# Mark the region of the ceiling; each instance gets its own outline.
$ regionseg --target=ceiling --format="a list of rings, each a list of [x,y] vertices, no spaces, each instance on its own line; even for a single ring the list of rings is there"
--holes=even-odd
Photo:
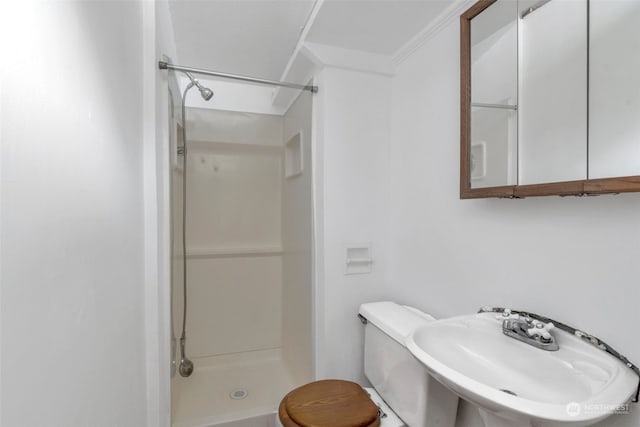
[[[310,20],[310,15],[317,0],[169,0],[179,64],[229,73],[247,75],[276,80],[280,79],[293,53],[307,21],[311,22],[305,41],[384,55],[393,55],[455,1],[451,0],[326,0],[320,3],[317,14]]]
[[[329,0],[324,2],[313,24],[306,40],[312,42],[385,55],[392,55],[425,27],[451,4],[451,0],[424,0],[420,1],[396,0],[361,0],[357,1],[337,0]]]

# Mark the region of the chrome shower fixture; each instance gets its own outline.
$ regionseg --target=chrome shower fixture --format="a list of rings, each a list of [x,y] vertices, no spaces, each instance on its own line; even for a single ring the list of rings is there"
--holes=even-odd
[[[183,335],[180,339],[180,343],[181,357],[178,368],[179,374],[183,377],[188,377],[192,374],[194,369],[194,365],[191,360],[188,359],[185,354],[185,348],[186,336]]]
[[[189,72],[185,72],[185,73],[189,78],[191,81],[192,85],[195,85],[198,89],[199,90],[202,97],[205,101],[209,101],[213,96],[213,92],[210,88],[202,86],[200,82],[192,76]]]

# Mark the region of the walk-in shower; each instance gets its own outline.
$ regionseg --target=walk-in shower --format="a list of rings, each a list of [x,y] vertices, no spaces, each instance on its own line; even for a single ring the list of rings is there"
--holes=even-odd
[[[172,359],[171,398],[173,427],[205,427],[270,426],[274,424],[277,404],[286,392],[313,379],[312,332],[312,170],[311,149],[313,93],[318,90],[315,86],[275,82],[160,63],[160,68],[170,70],[171,113],[173,122],[171,133],[172,315]],[[288,108],[272,112],[252,110],[250,98],[244,111],[224,106],[230,89],[220,80],[215,97],[205,81],[200,82],[192,75],[198,73],[219,77],[297,89]],[[271,91],[261,91],[255,104],[262,105],[271,100]],[[187,96],[191,87],[197,87],[204,102]]]

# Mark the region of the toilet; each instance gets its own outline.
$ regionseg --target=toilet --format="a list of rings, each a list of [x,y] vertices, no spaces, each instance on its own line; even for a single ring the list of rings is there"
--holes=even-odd
[[[278,412],[280,423],[285,427],[454,427],[458,398],[429,375],[425,367],[409,352],[404,343],[407,336],[420,326],[436,319],[414,308],[390,302],[375,302],[360,305],[359,316],[364,324],[364,371],[373,388],[363,388],[353,382],[341,380],[321,380],[304,385],[289,392],[281,401]]]

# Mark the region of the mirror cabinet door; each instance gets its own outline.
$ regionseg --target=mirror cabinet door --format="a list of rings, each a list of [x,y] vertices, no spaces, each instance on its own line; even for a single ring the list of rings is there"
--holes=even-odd
[[[596,194],[640,191],[640,0],[480,0],[461,16],[461,198]]]
[[[517,119],[518,87],[517,70],[518,66],[517,49],[517,1],[497,1],[472,20],[470,27],[471,94],[469,167],[471,188],[492,187],[517,184]]]
[[[590,52],[589,97],[589,179],[640,175],[640,0],[590,0],[589,34]]]
[[[519,168],[519,185],[581,180],[587,179],[587,0],[552,0],[545,2],[518,2],[520,11],[519,48],[520,63],[519,70],[519,126],[520,130],[518,142]]]

